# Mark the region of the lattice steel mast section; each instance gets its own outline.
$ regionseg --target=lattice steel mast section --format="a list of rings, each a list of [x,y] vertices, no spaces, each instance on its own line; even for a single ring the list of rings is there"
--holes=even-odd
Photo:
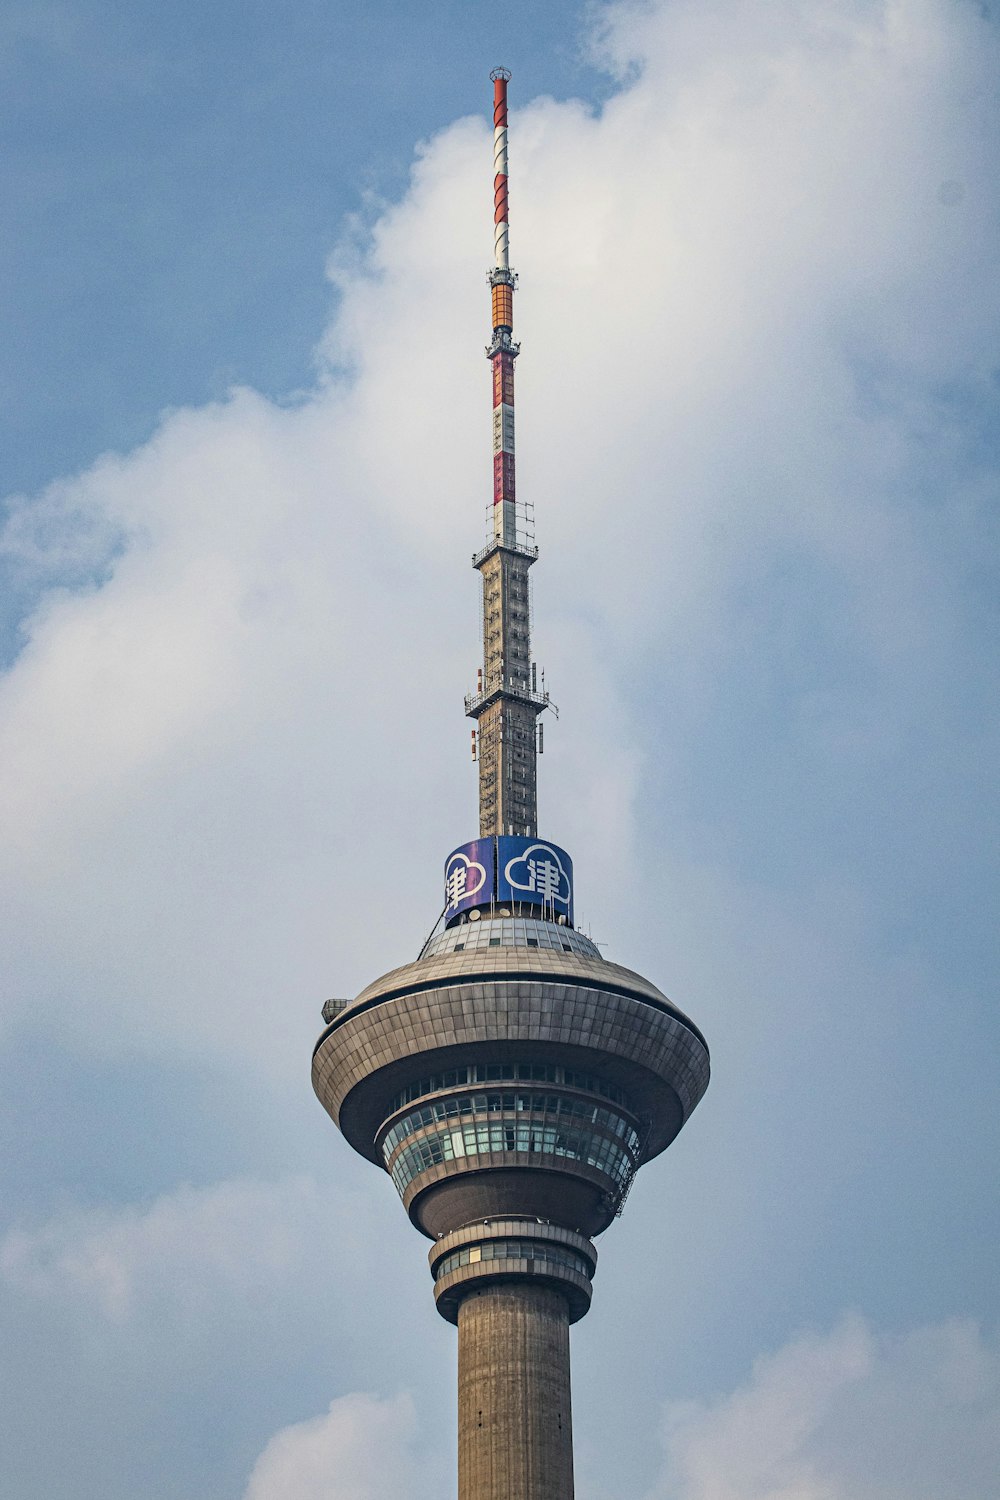
[[[467,713],[476,720],[481,836],[513,835],[531,837],[537,833],[537,719],[549,700],[537,691],[536,667],[531,659],[528,570],[538,554],[523,532],[519,541],[515,470],[514,364],[520,349],[513,339],[513,300],[517,279],[509,264],[509,231],[507,71],[499,68],[491,75],[494,83],[494,231],[495,265],[490,274],[493,332],[487,352],[493,371],[493,492],[491,540],[473,561],[483,577],[483,666],[476,694],[466,699]]]
[[[458,1331],[458,1500],[574,1500],[569,1329],[589,1309],[598,1255],[592,1239],[615,1221],[638,1168],[667,1148],[701,1099],[710,1078],[707,1046],[698,1028],[647,979],[602,957],[594,942],[574,928],[573,864],[565,850],[537,834],[535,729],[548,696],[536,690],[529,638],[528,570],[536,555],[514,492],[514,276],[509,264],[506,70],[498,69],[494,81],[495,265],[490,275],[493,308],[494,482],[490,538],[474,561],[482,576],[484,664],[478,690],[465,703],[479,730],[480,836],[452,850],[444,866],[445,920],[414,961],[383,975],[351,1000],[328,1001],[311,1071],[317,1096],[353,1148],[390,1174],[413,1225],[432,1241],[429,1258],[437,1309]],[[393,913],[380,902],[372,914],[392,937]]]

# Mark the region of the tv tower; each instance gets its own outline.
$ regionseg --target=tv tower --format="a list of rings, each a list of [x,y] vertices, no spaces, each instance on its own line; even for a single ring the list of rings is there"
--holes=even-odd
[[[494,479],[489,539],[472,560],[483,578],[483,664],[475,693],[466,698],[479,774],[480,831],[445,860],[443,928],[430,937],[417,959],[376,979],[354,999],[327,1002],[311,1071],[317,1096],[352,1147],[389,1174],[415,1227],[431,1240],[429,1259],[437,1309],[458,1328],[458,1500],[573,1500],[569,1327],[589,1310],[598,1257],[593,1241],[620,1213],[636,1170],[668,1147],[704,1094],[710,1077],[708,1048],[698,1028],[647,979],[602,957],[595,944],[574,927],[573,864],[564,849],[537,834],[538,716],[550,705],[531,658],[528,571],[538,555],[515,487],[513,299],[517,280],[509,264],[507,70],[495,70],[494,83],[495,264],[491,272]]]

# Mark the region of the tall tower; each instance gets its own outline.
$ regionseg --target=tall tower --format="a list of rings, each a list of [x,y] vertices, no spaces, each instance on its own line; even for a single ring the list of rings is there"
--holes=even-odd
[[[509,265],[506,70],[494,71],[495,262],[491,284],[494,482],[490,536],[472,561],[483,578],[483,664],[476,692],[465,699],[478,755],[480,836],[452,851],[445,863],[443,925],[413,962],[388,972],[351,1000],[328,1001],[313,1058],[314,1091],[351,1146],[390,1175],[413,1225],[431,1240],[429,1259],[437,1310],[458,1328],[458,1500],[573,1500],[569,1327],[589,1310],[598,1254],[592,1240],[620,1213],[634,1173],[671,1143],[704,1093],[709,1079],[709,1051],[699,1030],[652,983],[603,956],[574,925],[572,861],[562,848],[537,836],[537,721],[549,698],[538,690],[530,648],[528,572],[537,555],[515,492],[513,300],[517,280]]]

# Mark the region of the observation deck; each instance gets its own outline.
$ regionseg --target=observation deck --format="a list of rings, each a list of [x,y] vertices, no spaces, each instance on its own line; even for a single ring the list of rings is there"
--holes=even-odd
[[[440,1281],[438,1308],[451,1318],[460,1289],[479,1279],[538,1277],[584,1291],[572,1278],[583,1276],[588,1288],[597,1253],[579,1246],[612,1223],[637,1169],[667,1148],[703,1095],[710,1075],[707,1045],[697,1027],[647,979],[602,957],[591,940],[567,925],[540,916],[475,914],[433,937],[418,960],[386,973],[339,1009],[320,1036],[313,1058],[313,1084],[319,1099],[354,1149],[389,1173],[413,1224],[434,1241],[478,1252],[473,1260],[447,1262],[443,1252],[432,1257]],[[569,1300],[580,1316],[590,1293]],[[509,1226],[498,1239],[490,1226],[501,1219]]]

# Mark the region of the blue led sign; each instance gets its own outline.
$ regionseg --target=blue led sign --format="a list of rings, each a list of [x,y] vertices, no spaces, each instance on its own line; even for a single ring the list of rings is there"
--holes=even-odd
[[[447,927],[467,910],[492,904],[521,903],[540,907],[550,917],[564,916],[571,925],[573,921],[573,866],[569,855],[558,846],[536,838],[502,836],[481,838],[458,846],[446,859],[444,871],[445,907],[444,920]]]
[[[465,843],[452,851],[445,863],[444,876],[445,898],[445,921],[446,925],[462,911],[489,903],[495,895],[495,839],[487,837]]]
[[[504,836],[497,838],[497,899],[500,903],[519,902],[537,905],[554,915],[564,915],[571,924],[573,920],[573,871],[571,858],[560,847],[545,841],[523,837]]]

